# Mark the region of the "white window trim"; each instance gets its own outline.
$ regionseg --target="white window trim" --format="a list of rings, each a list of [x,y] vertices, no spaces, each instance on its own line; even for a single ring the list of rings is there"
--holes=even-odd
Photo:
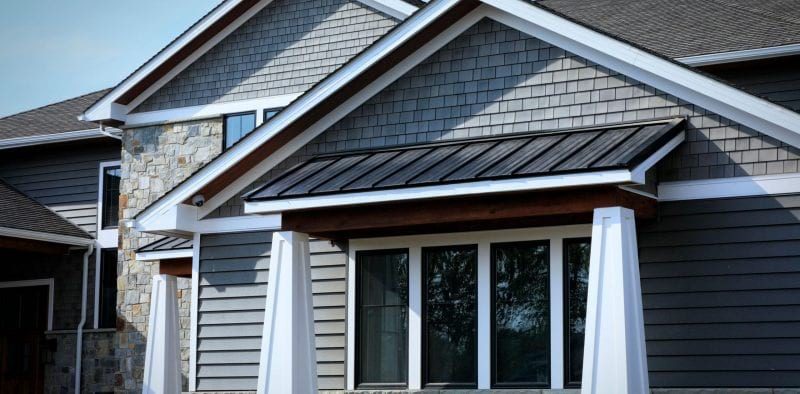
[[[658,201],[672,201],[739,197],[771,195],[793,193],[800,193],[800,172],[784,174],[719,178],[700,180],[665,182],[660,183],[658,187]]]
[[[491,285],[490,264],[490,245],[494,243],[543,240],[550,240],[550,252],[551,388],[560,390],[564,384],[563,313],[563,239],[591,237],[592,224],[489,231],[406,236],[349,240],[347,279],[346,390],[355,390],[356,314],[356,253],[360,251],[390,249],[409,249],[409,307],[408,390],[421,390],[422,351],[421,347],[422,329],[421,311],[422,303],[422,290],[421,252],[422,247],[473,244],[478,245],[478,364],[478,389],[490,389],[490,315],[491,311],[490,298]]]
[[[54,292],[54,278],[44,278],[42,279],[12,281],[0,282],[0,288],[14,288],[25,287],[48,286],[48,312],[47,331],[52,331],[53,329]]]
[[[402,21],[419,9],[403,0],[356,0],[359,2]]]
[[[97,220],[96,229],[96,237],[99,248],[117,248],[118,244],[118,228],[108,229],[104,229],[102,223],[102,216],[104,204],[104,173],[105,169],[110,167],[121,166],[121,161],[108,161],[99,163],[98,180]]]

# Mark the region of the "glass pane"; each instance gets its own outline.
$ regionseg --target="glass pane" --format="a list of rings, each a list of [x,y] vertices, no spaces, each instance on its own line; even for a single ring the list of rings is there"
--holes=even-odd
[[[100,295],[99,327],[104,328],[112,328],[116,327],[116,299],[117,287],[116,283],[117,275],[117,253],[116,249],[102,250],[101,261],[101,271],[100,276],[101,280]]]
[[[234,115],[225,117],[225,147],[228,148],[240,139],[242,135],[242,126],[241,117],[237,115]]]
[[[255,122],[256,118],[254,113],[250,114],[241,115],[241,136],[243,137],[250,133],[251,131],[255,129]]]
[[[119,214],[119,193],[121,174],[120,167],[108,167],[104,169],[103,178],[103,202],[102,223],[102,227],[114,227],[118,226]]]
[[[504,384],[530,386],[548,386],[549,378],[549,344],[550,340],[549,325],[549,243],[530,243],[520,243],[493,245],[492,251],[493,265],[495,272],[495,335],[494,379],[496,384]]]
[[[425,316],[426,364],[426,384],[446,384],[474,386],[476,381],[477,281],[477,248],[473,246],[448,247],[423,249],[423,259],[425,267]]]
[[[404,385],[407,379],[408,283],[408,251],[383,251],[359,253],[358,258],[359,275],[357,292],[359,300],[358,333],[358,374],[359,384],[371,384]]]
[[[565,245],[565,257],[567,288],[566,313],[568,318],[566,360],[567,364],[566,379],[566,385],[580,385],[582,376],[584,339],[589,269],[590,247],[590,239],[581,239],[579,240],[566,240]]]
[[[281,109],[265,109],[264,112],[264,121],[268,120],[272,117],[276,115],[279,111]]]

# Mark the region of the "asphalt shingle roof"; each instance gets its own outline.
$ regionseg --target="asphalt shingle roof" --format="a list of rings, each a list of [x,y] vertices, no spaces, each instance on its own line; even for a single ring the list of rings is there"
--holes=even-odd
[[[0,179],[0,227],[22,230],[92,239],[90,235],[66,219],[4,182]]]
[[[576,0],[539,0],[537,4],[613,36],[620,38],[672,58],[777,46],[800,43],[800,1],[793,0]]]
[[[81,121],[77,118],[82,112],[110,90],[109,88],[34,109],[0,118],[0,140],[23,137],[56,134],[66,132],[93,129],[98,127],[95,123]]]

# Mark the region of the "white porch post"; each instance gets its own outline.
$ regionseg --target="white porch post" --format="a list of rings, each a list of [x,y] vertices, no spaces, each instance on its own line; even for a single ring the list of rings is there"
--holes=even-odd
[[[181,394],[181,379],[179,329],[176,277],[168,275],[154,275],[152,282],[152,288],[144,374],[143,387],[143,394]]]
[[[646,355],[643,317],[634,212],[621,207],[595,208],[592,234],[582,383],[582,393],[640,394],[649,392],[649,385]]]
[[[258,394],[311,394],[317,392],[316,358],[308,235],[296,232],[287,231],[273,233],[269,272],[268,286],[257,389]]]

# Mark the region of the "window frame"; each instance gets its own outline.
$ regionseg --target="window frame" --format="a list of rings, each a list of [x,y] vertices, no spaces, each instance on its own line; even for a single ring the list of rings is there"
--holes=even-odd
[[[96,231],[100,234],[100,231],[116,231],[119,227],[119,217],[117,226],[104,226],[104,214],[107,207],[105,195],[105,176],[106,170],[116,167],[120,168],[121,172],[121,161],[110,161],[108,162],[99,162],[98,196],[97,215]],[[118,200],[121,193],[118,193],[117,198]]]
[[[362,382],[360,365],[361,351],[359,348],[360,328],[360,324],[355,323],[356,337],[356,341],[353,345],[355,348],[354,360],[356,368],[354,372],[355,386],[357,390],[366,390],[387,389],[391,390],[404,389],[408,388],[408,378],[409,372],[407,368],[406,373],[406,381],[393,383],[366,383]],[[381,255],[396,253],[405,253],[407,256],[407,264],[410,265],[410,251],[406,248],[394,248],[392,249],[380,249],[360,251],[356,252],[356,264],[357,264],[355,281],[356,313],[358,317],[362,307],[362,294],[363,290],[361,285],[362,273],[362,256]],[[406,342],[408,341],[410,321],[408,312],[406,315]],[[407,280],[407,295],[409,295],[410,287]],[[408,349],[406,349],[406,362],[408,362]],[[408,300],[406,300],[406,307],[408,307]]]
[[[491,341],[490,345],[491,365],[491,388],[504,389],[549,389],[552,384],[552,361],[548,362],[547,374],[548,378],[544,384],[536,384],[536,382],[500,383],[497,382],[497,335],[496,330],[497,304],[496,300],[497,270],[497,261],[495,257],[496,248],[499,247],[512,245],[529,246],[546,246],[548,257],[548,283],[547,287],[548,303],[548,333],[552,330],[553,325],[551,321],[552,314],[550,310],[552,308],[551,289],[549,278],[551,277],[551,243],[549,239],[542,239],[538,240],[504,242],[495,242],[490,244],[490,259],[491,279],[490,283],[491,289],[490,337]],[[552,360],[552,354],[553,350],[552,341],[548,339],[547,344],[547,355],[549,360]]]
[[[245,135],[241,136],[238,140],[231,145],[231,147],[244,138],[251,132],[259,127],[258,122],[258,110],[251,110],[249,111],[244,111],[240,112],[230,113],[223,114],[222,119],[223,120],[222,151],[227,151],[230,147],[227,146],[228,138],[228,134],[227,119],[234,116],[253,115],[254,119],[254,125],[253,129]]]
[[[279,113],[284,107],[271,107],[269,108],[264,108],[262,111],[262,119],[261,124],[265,123],[270,119]],[[267,117],[267,112],[276,112],[274,113],[276,114],[271,117]]]
[[[562,287],[563,293],[563,321],[562,325],[563,329],[563,368],[563,387],[570,389],[581,388],[581,382],[574,382],[569,380],[570,353],[569,350],[569,305],[569,270],[567,250],[567,246],[572,243],[577,243],[588,242],[591,246],[591,237],[572,237],[562,239],[562,264],[563,274],[562,272],[563,283]]]
[[[422,304],[421,313],[422,331],[421,336],[422,354],[421,367],[422,389],[477,389],[478,385],[478,354],[479,324],[478,301],[478,270],[479,266],[478,243],[472,244],[442,245],[436,246],[421,247],[422,281],[421,291]],[[475,377],[475,383],[448,382],[438,383],[430,383],[428,373],[429,359],[428,338],[428,312],[427,293],[428,289],[427,282],[428,265],[425,258],[426,251],[446,249],[467,249],[474,248],[476,257],[475,262],[475,291],[476,295],[475,316],[475,345],[473,350],[475,362],[473,366],[473,370]]]

